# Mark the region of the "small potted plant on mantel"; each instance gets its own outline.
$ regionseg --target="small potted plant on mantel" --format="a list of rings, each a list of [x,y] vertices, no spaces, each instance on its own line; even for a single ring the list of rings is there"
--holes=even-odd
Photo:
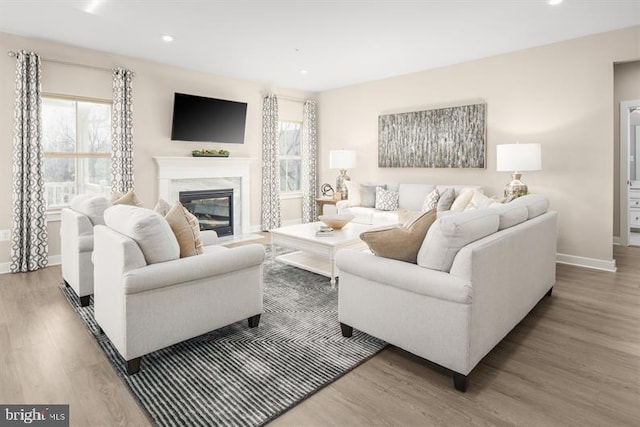
[[[229,157],[229,151],[221,149],[220,150],[210,149],[204,149],[200,150],[193,150],[192,152],[192,156],[195,157]]]

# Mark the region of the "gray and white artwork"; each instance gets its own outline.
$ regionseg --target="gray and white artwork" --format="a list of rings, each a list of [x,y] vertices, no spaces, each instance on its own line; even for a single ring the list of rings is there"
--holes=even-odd
[[[485,168],[486,142],[486,103],[469,105],[379,116],[378,125],[378,167],[402,168],[409,167],[440,168]]]

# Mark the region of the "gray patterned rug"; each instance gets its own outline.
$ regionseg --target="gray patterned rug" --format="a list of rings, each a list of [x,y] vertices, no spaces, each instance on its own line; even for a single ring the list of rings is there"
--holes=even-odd
[[[93,314],[93,300],[88,307],[80,307],[78,298],[72,290],[61,285],[64,294],[85,323],[128,388],[152,421],[159,426],[251,426],[265,424],[379,352],[387,344],[354,329],[352,338],[342,338],[337,317],[337,289],[331,289],[328,278],[293,267],[272,262],[268,255],[265,265],[264,311],[258,328],[249,329],[246,320],[144,356],[140,372],[132,376],[126,375],[124,361],[104,334],[99,336]]]

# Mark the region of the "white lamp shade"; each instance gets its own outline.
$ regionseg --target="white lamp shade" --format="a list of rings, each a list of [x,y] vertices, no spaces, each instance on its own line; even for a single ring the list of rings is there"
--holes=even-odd
[[[356,167],[356,152],[352,150],[331,150],[330,153],[330,169],[352,169]]]
[[[541,145],[533,142],[528,144],[507,144],[497,145],[497,171],[501,171],[516,172],[541,170]]]

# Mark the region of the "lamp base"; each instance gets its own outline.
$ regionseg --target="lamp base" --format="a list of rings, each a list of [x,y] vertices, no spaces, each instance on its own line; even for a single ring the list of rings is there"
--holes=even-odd
[[[509,184],[507,184],[504,190],[504,196],[507,197],[516,198],[528,194],[528,186],[520,181],[521,175],[520,173],[515,173],[511,175],[513,179]]]
[[[351,180],[346,174],[346,170],[341,168],[339,175],[336,180],[336,192],[339,196],[339,200],[344,200],[348,199],[348,190],[345,182]]]

